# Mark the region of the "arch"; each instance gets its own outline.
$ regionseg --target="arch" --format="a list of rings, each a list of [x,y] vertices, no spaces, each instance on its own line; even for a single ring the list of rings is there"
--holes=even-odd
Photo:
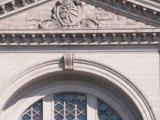
[[[95,86],[90,84],[86,84],[82,82],[76,83],[78,82],[68,82],[68,83],[64,85],[62,84],[56,83],[58,84],[53,83],[52,85],[46,86],[42,88],[39,88],[42,90],[38,90],[33,92],[37,93],[37,91],[42,91],[38,94],[41,94],[41,96],[29,98],[29,99],[22,101],[21,102],[18,106],[21,105],[19,110],[16,110],[16,113],[18,113],[17,118],[18,118],[20,113],[21,115],[29,105],[30,106],[33,103],[45,97],[45,95],[48,95],[60,93],[72,92],[79,93],[87,94],[95,96],[101,99],[111,106],[115,110],[121,115],[122,115],[123,120],[129,120],[129,116],[129,115],[132,116],[131,113],[125,113],[128,112],[124,110],[124,106],[122,105],[120,101],[116,100],[113,100],[113,96],[108,92],[103,93],[101,89]],[[130,120],[134,120],[135,119],[130,119]],[[44,91],[41,89],[45,89]],[[109,96],[111,97],[106,97]],[[65,90],[64,88],[65,86]],[[11,118],[13,118],[12,116]],[[91,87],[88,87],[89,86]]]
[[[91,61],[80,59],[82,58],[76,58],[74,61],[74,71],[76,71],[93,74],[93,75],[98,76],[105,79],[105,80],[110,82],[117,86],[126,94],[132,99],[134,103],[137,107],[141,114],[143,118],[143,120],[155,120],[155,118],[150,106],[145,98],[137,88],[126,78],[114,70],[106,66]],[[8,84],[8,85],[0,90],[4,92],[0,92],[1,98],[0,96],[1,103],[1,107],[0,105],[1,110],[0,114],[1,114],[3,120],[9,120],[5,118],[9,112],[14,112],[15,111],[7,110],[3,111],[4,108],[7,103],[7,101],[10,101],[13,95],[17,93],[21,87],[32,81],[37,80],[35,79],[41,76],[45,76],[47,74],[61,72],[64,70],[60,67],[59,61],[61,60],[57,59],[59,60],[53,60],[42,63],[32,67],[20,74]],[[37,100],[45,96],[40,96],[36,98]]]

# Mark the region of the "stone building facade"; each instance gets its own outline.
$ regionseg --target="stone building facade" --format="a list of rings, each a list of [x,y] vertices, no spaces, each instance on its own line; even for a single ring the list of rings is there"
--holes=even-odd
[[[159,0],[0,0],[0,91],[0,120],[159,120],[160,116],[160,28],[160,4]]]

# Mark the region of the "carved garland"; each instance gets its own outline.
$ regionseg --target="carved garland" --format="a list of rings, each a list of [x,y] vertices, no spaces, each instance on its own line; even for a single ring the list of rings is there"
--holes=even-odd
[[[119,10],[122,11],[124,13],[125,13],[130,16],[134,16],[149,22],[150,23],[157,25],[160,25],[160,13],[159,9],[153,10],[150,8],[149,8],[136,4],[133,3],[128,0],[101,0],[97,2],[96,0],[93,0],[95,3],[103,5],[105,7],[117,10],[118,12]],[[49,0],[10,0],[6,2],[3,2],[0,6],[0,18],[6,17],[6,16],[14,13],[28,8],[40,3],[48,1]]]

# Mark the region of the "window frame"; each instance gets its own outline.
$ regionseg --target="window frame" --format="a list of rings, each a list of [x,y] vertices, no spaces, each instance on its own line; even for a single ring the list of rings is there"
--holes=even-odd
[[[95,96],[103,101],[113,108],[122,118],[124,120],[134,120],[134,117],[131,112],[130,114],[128,107],[127,109],[121,101],[120,100],[120,99],[115,97],[114,94],[109,92],[109,91],[94,84],[86,83],[81,81],[81,82],[75,82],[68,80],[64,80],[66,81],[64,86],[64,81],[60,81],[62,82],[62,84],[58,82],[59,83],[53,83],[48,86],[43,87],[37,90],[35,90],[36,94],[39,90],[40,94],[44,94],[41,96],[33,96],[33,99],[31,96],[30,100],[26,100],[29,101],[25,103],[25,108],[23,108],[23,112],[27,109],[29,104],[30,106],[37,101],[43,98],[47,100],[47,99],[51,99],[53,97],[52,95],[55,94],[66,92],[73,92],[83,93],[91,96]],[[53,120],[53,119],[51,115],[46,114],[45,116],[48,116],[45,118],[49,119]],[[53,101],[52,103],[46,103],[46,105],[50,105],[51,104],[53,105]],[[50,97],[46,97],[51,94],[52,94]],[[97,112],[98,111],[92,110],[93,112]],[[21,114],[22,116],[22,112],[21,110]],[[31,92],[34,93],[34,91]],[[20,117],[19,120],[21,120]],[[94,119],[92,118],[91,118],[92,120]],[[54,114],[53,112],[52,114]]]
[[[23,118],[26,114],[28,116],[29,113],[26,111],[30,111],[30,109],[34,109],[33,107],[38,104],[40,104],[40,106],[42,106],[37,112],[39,111],[41,113],[40,117],[41,115],[41,120],[56,120],[55,115],[55,96],[60,95],[71,95],[75,96],[76,94],[76,96],[81,95],[86,98],[86,104],[85,102],[86,107],[85,110],[86,120],[100,120],[99,115],[98,107],[99,109],[98,102],[99,100],[106,105],[108,109],[107,110],[107,116],[108,116],[107,119],[109,119],[108,113],[112,112],[112,114],[117,115],[120,119],[118,120],[122,120],[120,115],[118,114],[116,110],[115,110],[109,105],[95,96],[88,94],[73,92],[63,92],[65,93],[54,94],[48,95],[33,104],[26,110],[25,111],[22,115],[21,118],[21,120],[23,120]],[[62,99],[61,103],[62,105],[66,103],[67,104],[65,100],[63,101]],[[66,113],[63,114],[63,119],[67,119],[68,118],[64,118],[68,116],[64,114]],[[33,118],[34,115],[31,116],[31,120],[35,118]],[[77,114],[74,114],[77,119],[78,120],[78,118],[79,117],[75,115]],[[65,110],[66,107],[64,106],[63,110]],[[73,102],[72,106],[74,104]],[[32,114],[32,112],[30,113]],[[58,113],[59,115],[59,112]]]
[[[50,94],[52,95],[49,95],[43,98],[43,112],[42,110],[43,114],[43,120],[55,120],[54,117],[54,106],[53,108],[54,104],[54,94]],[[87,120],[98,120],[97,107],[97,97],[96,97],[92,95],[86,94],[87,102],[87,112],[86,110],[87,114]]]

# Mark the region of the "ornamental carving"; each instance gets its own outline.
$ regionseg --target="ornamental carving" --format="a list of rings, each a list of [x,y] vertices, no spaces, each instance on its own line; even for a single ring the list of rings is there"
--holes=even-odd
[[[117,29],[121,29],[132,28],[130,29],[137,28],[155,28],[156,26],[151,25],[144,22],[141,22],[124,15],[121,11],[117,12],[116,13],[114,9],[109,9],[108,7],[104,7],[101,5],[97,5],[96,3],[83,1],[81,0],[50,0],[40,6],[34,7],[36,8],[29,9],[18,14],[16,14],[10,17],[5,18],[7,19],[2,19],[0,24],[0,28],[4,30],[5,29],[35,29],[42,29],[55,30],[60,29],[58,30],[67,29]]]
[[[98,4],[106,8],[113,9],[118,12],[122,12],[122,13],[137,19],[144,21],[153,25],[159,26],[160,24],[160,17],[159,6],[154,3],[151,4],[149,1],[144,2],[141,0],[94,0],[92,1],[90,0],[86,2],[88,2],[92,3],[95,2],[95,4]],[[39,5],[43,3],[53,1],[55,2],[55,0],[1,0],[4,2],[0,2],[0,20],[8,16],[19,12],[34,6]],[[78,0],[70,0],[69,2],[70,6],[72,2],[73,7],[77,6],[77,1],[79,4]],[[63,7],[62,6],[64,7],[64,2],[63,2],[64,0],[60,0],[58,1],[62,4],[59,6]],[[66,5],[68,5],[68,4],[69,3],[65,2]],[[65,5],[65,7],[66,9],[67,7]],[[147,8],[146,6],[147,4]],[[67,1],[69,0],[66,0]],[[79,8],[78,9],[79,11]]]
[[[55,6],[52,11],[52,17],[57,20],[59,21],[59,23],[63,26],[72,26],[78,24],[79,20],[80,21],[82,17],[82,6],[80,1],[78,0],[59,0],[55,5]]]

